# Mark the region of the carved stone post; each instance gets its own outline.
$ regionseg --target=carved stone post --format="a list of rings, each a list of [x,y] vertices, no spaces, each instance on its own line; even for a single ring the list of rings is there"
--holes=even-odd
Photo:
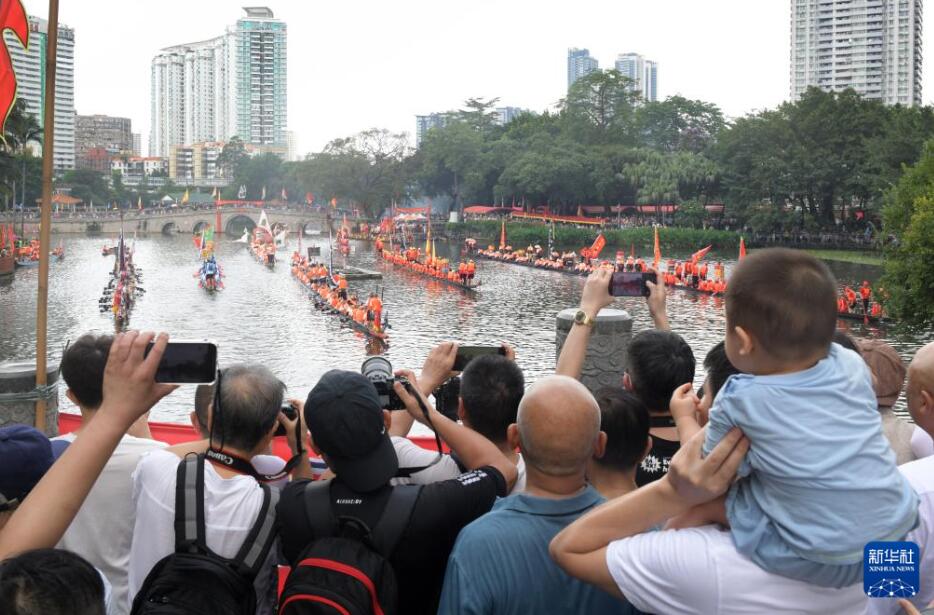
[[[8,362],[0,363],[0,427],[16,423],[35,425],[35,412],[36,400],[41,393],[36,391],[35,362]],[[58,435],[58,363],[51,362],[47,367],[47,377],[48,389],[45,393],[46,399],[46,433],[49,437]]]
[[[632,318],[625,310],[603,309],[598,314],[591,335],[580,379],[593,393],[605,386],[621,386],[623,373],[626,367],[627,349],[632,336]],[[563,310],[556,316],[556,357],[559,356],[570,329],[574,326],[574,318],[577,308]]]

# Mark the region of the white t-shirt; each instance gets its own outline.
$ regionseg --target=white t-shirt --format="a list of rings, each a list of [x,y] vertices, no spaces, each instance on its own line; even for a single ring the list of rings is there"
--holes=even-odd
[[[917,459],[921,459],[929,456],[934,455],[934,441],[931,436],[920,427],[916,426],[911,436],[910,445],[912,452]]]
[[[932,574],[934,570],[934,457],[927,457],[899,466],[899,469],[919,496],[919,522],[917,527],[908,534],[905,540],[918,543],[921,554],[920,566],[921,580],[918,594],[910,599],[919,610],[923,610],[925,606],[934,601],[934,584]],[[866,613],[873,615],[892,614],[901,612],[896,599],[880,598],[869,598]]]
[[[404,484],[428,484],[458,477],[463,473],[450,455],[443,455],[440,461],[428,468],[407,478],[393,478],[391,484],[395,485]],[[391,438],[397,455],[399,468],[419,467],[432,463],[438,456],[437,452],[421,447],[407,438],[395,436]],[[517,465],[518,477],[509,495],[524,492],[526,481],[525,463],[522,456],[518,454]]]
[[[123,614],[129,611],[127,576],[135,514],[136,510],[132,501],[133,485],[132,475],[141,456],[149,451],[165,448],[167,444],[155,440],[124,435],[62,538],[56,546],[81,555],[105,575],[112,587],[112,614]],[[70,433],[53,439],[73,442],[78,434]]]
[[[130,596],[135,596],[148,574],[157,562],[174,551],[175,541],[174,523],[177,469],[181,459],[175,454],[165,451],[154,451],[142,457],[133,476],[134,484],[133,498],[136,506],[136,518],[129,567],[129,582]],[[263,502],[263,491],[255,479],[249,476],[238,475],[230,478],[222,478],[210,463],[205,463],[205,513],[206,541],[208,548],[222,557],[231,558],[236,555],[256,520]],[[277,548],[274,544],[265,566],[256,579],[257,613],[272,613],[275,586],[272,582],[273,564]]]
[[[841,589],[820,587],[766,572],[736,550],[728,531],[712,526],[650,532],[612,542],[607,549],[606,562],[611,575],[624,596],[639,610],[651,613],[717,615],[764,613],[772,615],[782,613],[844,614],[861,613],[867,600],[860,583]]]

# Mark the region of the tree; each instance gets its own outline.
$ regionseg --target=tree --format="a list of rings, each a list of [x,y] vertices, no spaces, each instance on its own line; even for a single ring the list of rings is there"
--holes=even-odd
[[[99,172],[85,169],[66,171],[61,181],[71,188],[71,195],[87,203],[94,201],[101,203],[109,203],[112,199],[113,195],[103,174]]]
[[[566,98],[560,102],[560,106],[565,122],[568,135],[585,144],[599,144],[624,142],[631,138],[635,107],[641,96],[634,90],[632,81],[616,70],[596,71],[578,79],[571,87]]]
[[[648,102],[638,107],[635,113],[635,124],[638,137],[645,146],[665,152],[686,151],[697,153],[703,152],[714,142],[716,135],[724,129],[725,123],[722,113],[716,105],[697,100],[690,100],[680,96],[672,96],[661,102]]]
[[[409,148],[405,135],[374,128],[349,137],[333,140],[325,148],[323,152],[309,155],[304,161],[294,163],[290,172],[300,185],[303,191],[347,199],[358,205],[369,215],[375,216],[392,201],[402,199],[407,192],[411,173],[406,164]]]
[[[884,212],[884,233],[895,240],[888,243],[885,252],[885,272],[882,282],[890,295],[886,308],[900,319],[923,324],[934,322],[934,278],[930,274],[931,264],[934,260],[934,140],[926,142],[920,161],[908,168],[896,186],[887,194]]]
[[[240,172],[240,168],[249,158],[243,142],[239,136],[233,136],[224,146],[218,157],[217,163],[221,168],[223,177],[234,177]]]
[[[487,160],[485,153],[485,145],[483,135],[468,124],[459,121],[455,121],[442,128],[429,131],[423,139],[418,153],[419,159],[419,178],[424,191],[429,194],[447,193],[452,197],[455,209],[462,211],[464,196],[472,196],[483,189]]]
[[[471,127],[482,135],[487,136],[491,134],[496,126],[498,115],[495,110],[495,106],[500,98],[496,98],[485,100],[482,98],[470,98],[465,101],[464,105],[467,109],[461,109],[456,115],[457,119]]]

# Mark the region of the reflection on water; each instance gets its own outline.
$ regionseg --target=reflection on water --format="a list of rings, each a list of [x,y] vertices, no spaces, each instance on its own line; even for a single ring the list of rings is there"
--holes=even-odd
[[[243,245],[220,239],[217,258],[224,270],[225,290],[210,296],[196,286],[197,255],[188,236],[146,238],[137,241],[136,265],[142,270],[145,293],[133,309],[132,328],[166,330],[176,339],[209,339],[218,343],[221,362],[253,361],[266,365],[288,385],[290,394],[303,398],[322,373],[333,368],[358,369],[367,352],[365,339],[317,310],[291,277],[284,261],[272,271],[253,261]],[[483,292],[476,298],[377,261],[371,245],[354,241],[354,253],[345,258],[335,255],[335,264],[350,264],[380,271],[384,277],[384,305],[392,325],[387,356],[395,367],[410,367],[417,371],[431,346],[447,338],[476,345],[508,341],[517,347],[518,359],[530,382],[555,370],[554,315],[562,309],[577,306],[584,279],[497,263],[477,262]],[[58,358],[65,342],[89,330],[113,331],[112,318],[99,312],[97,301],[114,261],[99,255],[104,238],[65,238],[66,261],[50,265],[49,336],[52,357]],[[0,361],[34,357],[36,269],[17,270],[15,279],[0,284]],[[699,361],[724,334],[722,299],[671,291],[668,301],[671,325],[689,341]],[[926,341],[934,339],[932,332],[899,333],[853,323],[846,323],[853,335],[881,337],[891,342],[906,360]],[[194,390],[185,386],[155,407],[154,419],[186,421]],[[642,299],[622,298],[616,304],[634,317],[634,332],[652,326]],[[872,277],[866,268],[848,265],[834,270],[842,281],[853,283]],[[378,281],[351,282],[351,289],[365,294],[382,283]],[[326,258],[326,238],[308,238],[304,245],[322,244]],[[703,379],[699,368],[697,384]]]

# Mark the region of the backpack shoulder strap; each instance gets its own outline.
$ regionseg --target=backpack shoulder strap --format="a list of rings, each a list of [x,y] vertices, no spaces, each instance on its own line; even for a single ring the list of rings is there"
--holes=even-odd
[[[317,480],[306,483],[304,491],[305,514],[314,539],[335,535],[338,528],[337,519],[333,513],[330,495],[331,480]]]
[[[252,578],[256,576],[266,560],[270,549],[277,536],[276,511],[280,494],[277,489],[272,489],[268,485],[260,483],[260,487],[263,491],[263,502],[256,520],[239,551],[232,561],[234,565],[242,570]]]
[[[180,553],[208,553],[205,536],[204,493],[204,455],[188,454],[179,464],[177,470],[177,476],[175,510],[175,552]]]
[[[384,558],[389,558],[401,538],[403,532],[408,525],[411,515],[421,491],[422,485],[403,485],[393,487],[387,503],[372,534],[374,546]]]

